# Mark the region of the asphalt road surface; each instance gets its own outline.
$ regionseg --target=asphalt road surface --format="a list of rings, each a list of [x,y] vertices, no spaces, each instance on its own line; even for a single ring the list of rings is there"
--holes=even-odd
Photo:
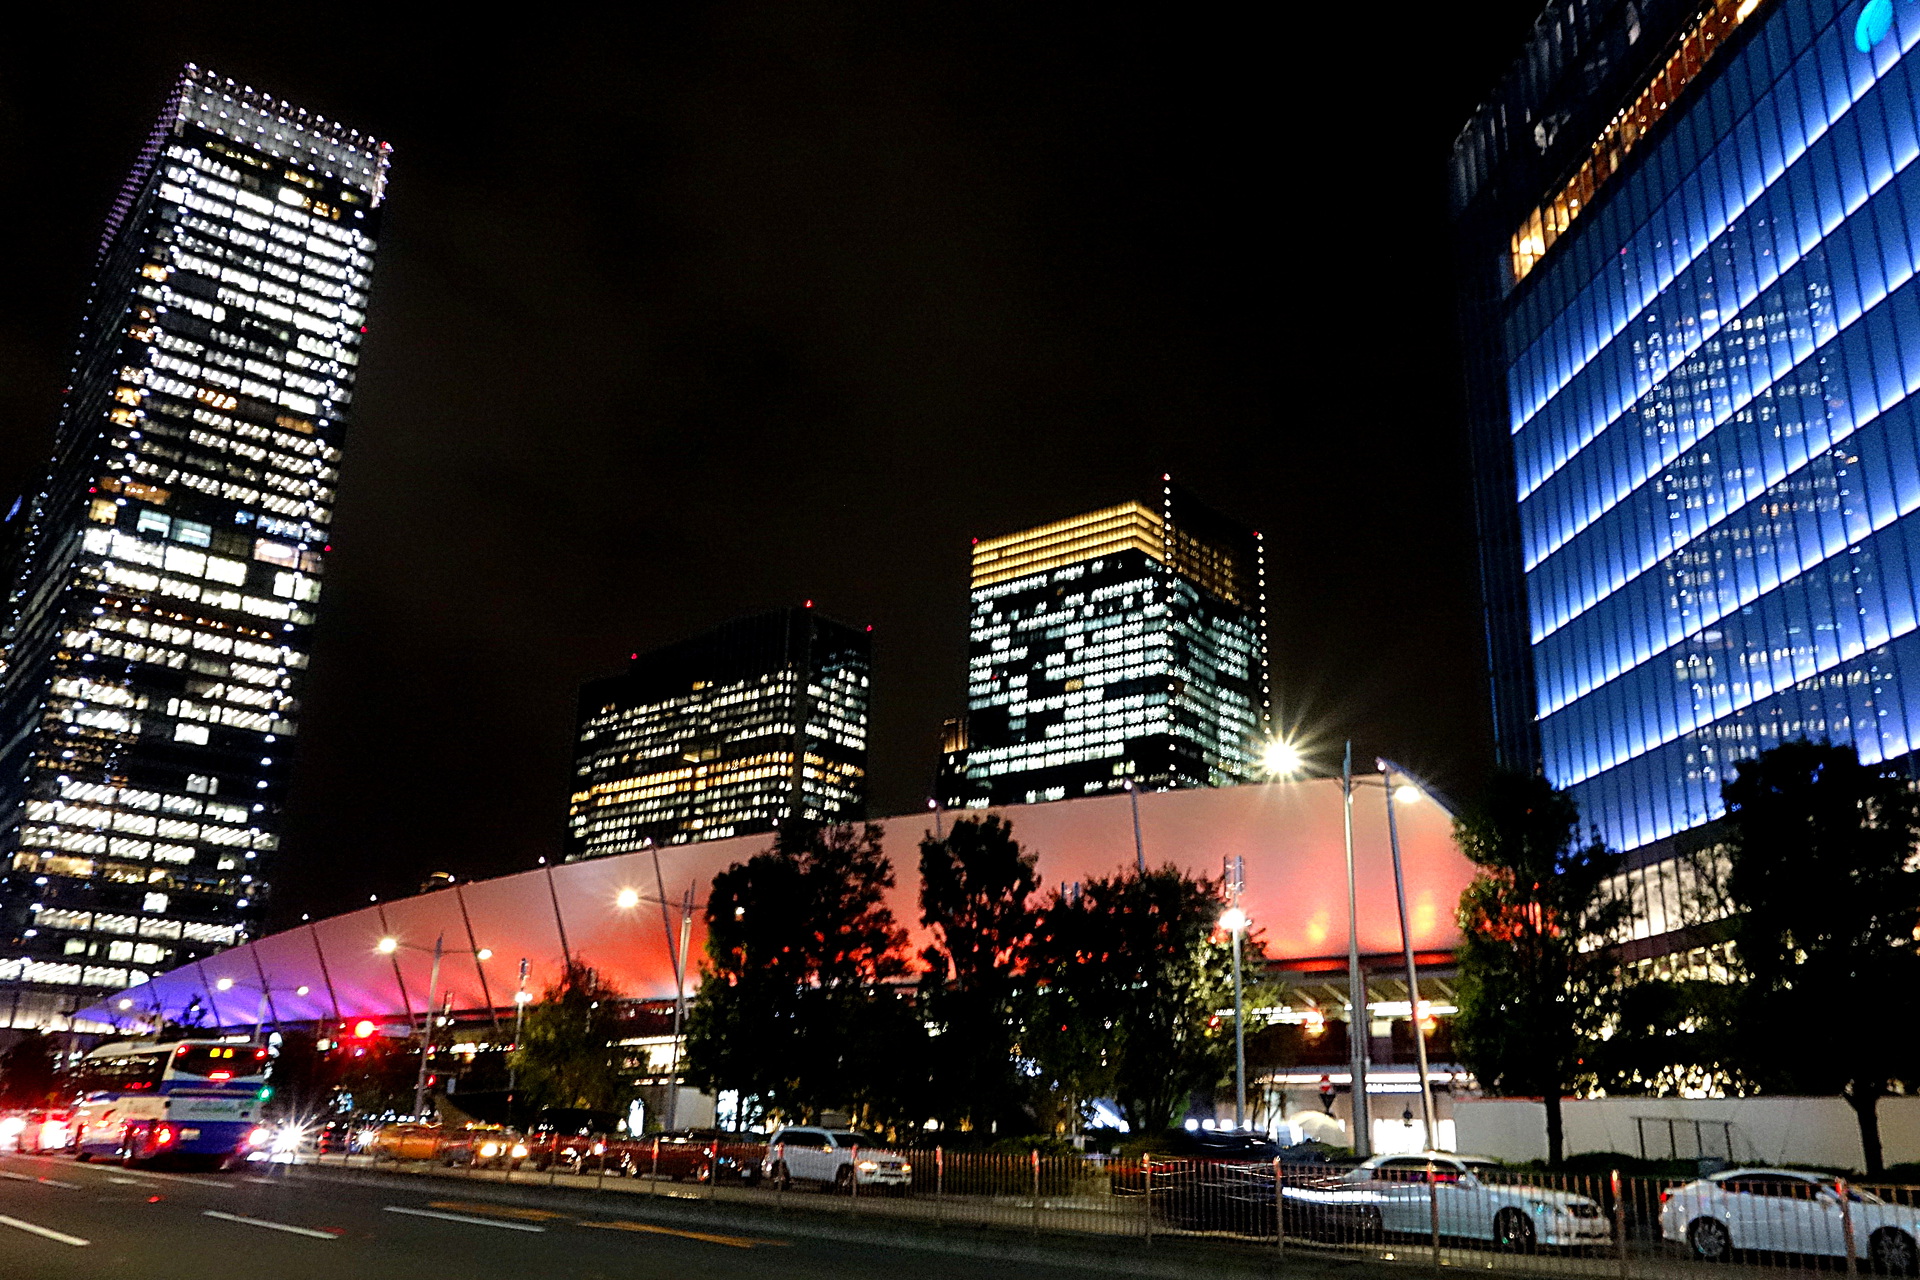
[[[692,1227],[647,1221],[633,1205],[600,1212],[569,1208],[538,1209],[464,1199],[456,1188],[367,1185],[311,1179],[282,1170],[191,1175],[79,1162],[66,1158],[0,1155],[0,1280],[302,1280],[306,1277],[413,1280],[612,1280],[719,1280],[752,1276],[759,1280],[954,1280],[983,1276],[1086,1280],[1089,1271],[946,1255],[934,1252],[781,1235],[778,1231]]]

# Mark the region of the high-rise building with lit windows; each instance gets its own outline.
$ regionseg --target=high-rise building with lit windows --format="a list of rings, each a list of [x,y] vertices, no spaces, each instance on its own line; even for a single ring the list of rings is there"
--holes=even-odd
[[[580,695],[574,790],[569,811],[568,860],[776,830],[790,820],[817,823],[857,821],[866,817],[867,744],[871,635],[823,617],[810,604],[739,619],[667,648],[633,656],[626,672],[585,685]]]
[[[1253,779],[1269,723],[1262,542],[1167,482],[1158,495],[973,543],[968,701],[964,732],[965,802],[973,806],[1039,802],[1135,787],[1149,790],[1228,785]]]
[[[385,143],[190,65],[179,80],[111,210],[45,483],[24,501],[0,645],[0,1025],[42,1021],[89,993],[123,986],[249,937],[267,886],[292,755],[359,348],[388,161]]]
[[[1542,769],[1646,878],[1642,933],[1676,933],[1686,891],[1666,856],[1722,813],[1720,789],[1739,760],[1796,736],[1854,745],[1866,762],[1907,760],[1920,728],[1920,421],[1912,393],[1920,384],[1920,63],[1905,60],[1920,39],[1920,8],[1870,0],[1556,0],[1539,16],[1526,52],[1458,139],[1452,164],[1497,730],[1508,763]]]

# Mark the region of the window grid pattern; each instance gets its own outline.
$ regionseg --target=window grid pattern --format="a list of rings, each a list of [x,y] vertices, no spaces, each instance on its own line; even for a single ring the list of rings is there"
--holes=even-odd
[[[1698,84],[1655,141],[1533,273],[1508,315],[1509,391],[1541,740],[1547,772],[1618,847],[1632,848],[1713,819],[1733,762],[1795,735],[1849,742],[1870,762],[1907,755],[1920,702],[1905,686],[1915,666],[1915,567],[1920,564],[1920,425],[1909,397],[1920,381],[1920,289],[1913,284],[1920,222],[1920,90],[1903,55],[1920,36],[1915,14],[1900,9],[1894,37],[1865,54],[1854,47],[1852,8],[1825,1],[1772,6]]]

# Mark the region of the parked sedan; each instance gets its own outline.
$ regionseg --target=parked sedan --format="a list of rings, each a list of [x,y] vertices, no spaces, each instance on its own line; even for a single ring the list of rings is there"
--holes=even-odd
[[[1503,1249],[1527,1252],[1538,1246],[1579,1247],[1609,1244],[1613,1233],[1602,1206],[1585,1196],[1521,1183],[1494,1161],[1443,1153],[1374,1157],[1336,1178],[1313,1185],[1283,1187],[1289,1218],[1298,1213],[1311,1222],[1317,1214],[1331,1220],[1363,1221],[1381,1232],[1425,1235],[1433,1231],[1436,1215],[1441,1236],[1488,1241]]]
[[[1869,1193],[1847,1188],[1844,1204],[1837,1183],[1817,1175],[1787,1170],[1754,1168],[1723,1171],[1662,1193],[1661,1230],[1665,1239],[1685,1243],[1696,1258],[1724,1262],[1738,1249],[1840,1258],[1847,1256],[1849,1219],[1856,1252],[1870,1259],[1876,1270],[1904,1276],[1920,1272],[1920,1208],[1888,1204]]]

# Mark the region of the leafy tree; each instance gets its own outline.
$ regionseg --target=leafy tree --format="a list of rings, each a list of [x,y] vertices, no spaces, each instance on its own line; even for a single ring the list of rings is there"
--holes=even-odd
[[[1585,1058],[1612,1015],[1617,963],[1605,943],[1626,920],[1627,901],[1608,886],[1620,860],[1597,839],[1579,840],[1577,804],[1540,777],[1509,773],[1495,776],[1483,800],[1455,821],[1455,837],[1466,856],[1481,868],[1461,898],[1458,1008],[1453,1035],[1462,1058],[1489,1093],[1541,1097],[1545,1101],[1549,1160],[1558,1165],[1564,1154],[1561,1098],[1586,1072]]]
[[[25,1032],[22,1038],[0,1055],[0,1107],[32,1108],[44,1105],[53,1086],[56,1072],[56,1053],[53,1039],[39,1030]]]
[[[630,1089],[621,1069],[619,1014],[620,994],[608,985],[594,969],[576,960],[527,1012],[520,1044],[512,1058],[517,1077],[530,1100],[541,1106],[623,1110]]]
[[[1920,837],[1920,799],[1905,780],[1860,763],[1853,747],[1790,741],[1738,765],[1735,779],[1723,785],[1730,863],[1726,891],[1736,914],[1736,957],[1744,979],[1734,1028],[1745,1066],[1767,1089],[1842,1093],[1856,1114],[1868,1175],[1877,1176],[1885,1169],[1876,1108],[1896,1082],[1920,1080],[1920,1043],[1907,1012],[1920,972],[1914,937],[1920,922],[1920,874],[1912,863]],[[1819,1028],[1819,1052],[1802,1052],[1792,1036]]]
[[[1029,902],[1038,888],[1037,858],[1014,841],[1011,824],[992,816],[955,822],[944,839],[924,838],[920,851],[922,923],[931,930],[935,941],[921,952],[927,967],[922,979],[921,1013],[936,1035],[932,1085],[946,1120],[985,1129],[995,1122],[1012,1123],[1019,1114],[1025,1085],[1015,1062],[1017,1020],[1030,947],[1038,917]]]
[[[876,826],[791,826],[781,832],[774,847],[716,875],[707,903],[708,959],[687,1025],[689,1078],[708,1088],[737,1090],[766,1110],[790,1118],[813,1118],[828,1109],[850,1111],[865,1124],[882,1125],[924,1117],[922,1035],[910,1002],[897,986],[907,974],[906,937],[884,901],[895,880]]]
[[[1081,1102],[1110,1093],[1135,1133],[1151,1133],[1172,1125],[1198,1088],[1214,1086],[1222,1077],[1232,1056],[1232,1023],[1216,1015],[1232,1001],[1230,944],[1215,933],[1222,906],[1216,885],[1169,866],[1153,873],[1092,880],[1079,894],[1054,894],[1041,915],[1033,950],[1036,978],[1028,1046],[1044,1077]],[[1255,940],[1248,958],[1257,970],[1261,951]]]

